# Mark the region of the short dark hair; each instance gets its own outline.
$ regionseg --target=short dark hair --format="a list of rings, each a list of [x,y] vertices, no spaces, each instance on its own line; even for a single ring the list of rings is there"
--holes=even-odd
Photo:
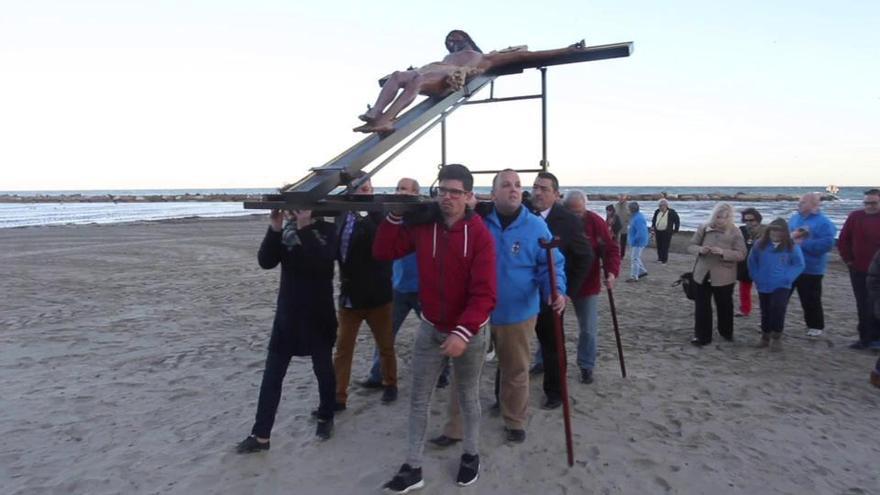
[[[547,179],[551,181],[553,186],[553,190],[558,193],[559,189],[559,182],[556,176],[549,172],[542,171],[537,174],[537,179]]]
[[[741,213],[741,218],[744,222],[747,215],[753,215],[760,224],[762,221],[762,216],[758,210],[752,207],[744,208]]]
[[[438,182],[446,180],[458,180],[462,182],[463,189],[468,192],[472,191],[473,187],[473,176],[466,166],[459,164],[447,164],[441,168],[437,176]]]
[[[614,212],[615,210],[615,208],[613,204],[608,204],[605,208],[606,212]]]
[[[867,196],[868,195],[880,195],[880,189],[876,188],[872,188],[870,189],[865,191],[863,194]]]

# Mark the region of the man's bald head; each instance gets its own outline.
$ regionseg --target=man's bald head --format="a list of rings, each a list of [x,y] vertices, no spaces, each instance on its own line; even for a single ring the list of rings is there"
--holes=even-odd
[[[419,184],[415,179],[409,178],[402,178],[397,182],[396,192],[397,194],[414,195],[420,195],[420,188]]]
[[[816,192],[811,192],[803,195],[800,199],[798,205],[798,211],[801,215],[805,216],[819,212],[821,204],[821,194]]]

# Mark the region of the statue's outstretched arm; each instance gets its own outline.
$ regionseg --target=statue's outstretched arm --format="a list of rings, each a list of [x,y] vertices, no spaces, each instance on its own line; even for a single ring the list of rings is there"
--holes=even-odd
[[[509,51],[493,52],[485,55],[484,59],[487,63],[489,71],[512,65],[523,65],[527,64],[532,66],[539,65],[556,57],[582,50],[585,46],[585,42],[582,40],[565,48],[557,49],[534,51],[523,50],[517,51]]]

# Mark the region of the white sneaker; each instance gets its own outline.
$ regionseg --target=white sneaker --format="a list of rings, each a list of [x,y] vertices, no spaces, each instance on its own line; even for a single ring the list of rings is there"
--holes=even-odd
[[[806,334],[806,336],[811,337],[818,337],[823,335],[823,330],[819,329],[816,329],[808,328]]]

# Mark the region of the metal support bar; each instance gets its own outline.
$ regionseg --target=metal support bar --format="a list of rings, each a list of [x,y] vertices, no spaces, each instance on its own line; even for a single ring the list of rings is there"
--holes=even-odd
[[[445,166],[447,163],[446,156],[446,120],[444,115],[441,124],[441,166]]]
[[[542,159],[540,165],[542,169],[546,172],[549,165],[547,158],[547,100],[546,67],[542,67],[539,69],[541,72],[541,89],[542,111]]]
[[[495,174],[507,169],[500,169],[498,170],[471,170],[471,174]],[[547,170],[540,168],[538,169],[519,169],[515,170],[516,172],[527,173],[538,173]]]
[[[542,94],[536,94],[532,95],[527,95],[511,97],[493,98],[479,100],[467,101],[464,105],[469,105],[487,103],[492,103],[523,100],[536,99],[542,98]]]

